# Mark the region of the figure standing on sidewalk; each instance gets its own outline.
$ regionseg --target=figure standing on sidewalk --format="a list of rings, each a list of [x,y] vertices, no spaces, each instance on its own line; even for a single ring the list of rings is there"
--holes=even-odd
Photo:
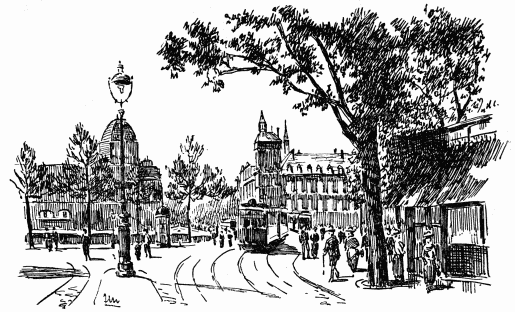
[[[135,249],[135,255],[137,260],[139,261],[141,256],[141,244],[139,238],[138,238],[137,242],[134,249]]]
[[[339,243],[342,244],[343,244],[345,237],[345,235],[343,231],[341,226],[339,226],[338,229],[338,235]]]
[[[111,248],[113,249],[115,248],[116,238],[115,233],[113,228],[111,236]],[[138,234],[138,239],[139,237],[139,232]]]
[[[301,232],[299,236],[299,240],[301,244],[302,248],[302,257],[304,261],[306,258],[310,259],[310,255],[309,245],[308,240],[309,242],[309,237],[305,227],[301,227]]]
[[[326,230],[323,224],[320,224],[320,232],[321,240],[324,240],[325,235],[326,231]]]
[[[219,242],[220,248],[223,248],[224,246],[224,231],[222,230],[220,230],[219,238]]]
[[[405,252],[404,249],[404,244],[401,239],[400,234],[400,229],[394,228],[392,234],[394,238],[394,244],[392,270],[395,280],[398,284],[404,282],[404,267],[403,256]]]
[[[228,244],[230,249],[232,246],[232,242],[233,234],[231,229],[230,228],[227,232]]]
[[[345,242],[345,247],[348,265],[353,273],[356,271],[360,253],[358,250],[359,245],[359,241],[354,236],[355,229],[351,226],[347,229],[347,238]]]
[[[337,263],[340,258],[339,242],[334,234],[335,230],[331,226],[328,231],[331,236],[327,240],[324,249],[323,258],[327,253],[329,257],[329,263],[331,270],[329,282],[334,281],[335,277],[339,279],[339,273],[336,267]]]
[[[84,255],[86,259],[86,261],[91,260],[90,253],[90,248],[91,240],[89,235],[88,234],[87,229],[83,229],[84,233],[82,236],[82,246]]]
[[[54,231],[52,235],[52,239],[55,246],[55,251],[57,251],[58,250],[59,236],[55,228],[56,227],[53,227],[53,231]]]
[[[52,250],[52,238],[50,233],[48,229],[49,228],[45,228],[45,246],[48,250],[50,253]]]
[[[436,253],[435,248],[432,242],[433,233],[430,231],[426,231],[424,234],[424,238],[425,244],[423,248],[422,259],[424,263],[424,281],[426,285],[426,289],[428,293],[433,289],[433,285],[436,279],[436,274],[438,269],[436,259]]]
[[[318,233],[317,232],[317,227],[315,226],[310,236],[310,238],[312,242],[312,255],[314,259],[318,259],[319,242],[320,238]]]
[[[386,246],[388,254],[388,261],[391,262],[392,262],[393,258],[393,254],[394,246],[395,242],[391,234],[391,229],[389,225],[386,229]]]
[[[148,232],[148,229],[145,229],[144,244],[144,249],[146,257],[152,258],[151,251],[151,238]]]
[[[214,246],[216,246],[216,237],[217,239],[216,231],[213,229],[212,228],[211,235],[213,242]]]

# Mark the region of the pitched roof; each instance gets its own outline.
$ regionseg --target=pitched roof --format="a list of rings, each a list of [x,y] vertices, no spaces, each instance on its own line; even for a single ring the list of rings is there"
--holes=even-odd
[[[282,142],[282,141],[275,133],[271,132],[260,132],[257,136],[255,140],[255,143],[260,142]]]

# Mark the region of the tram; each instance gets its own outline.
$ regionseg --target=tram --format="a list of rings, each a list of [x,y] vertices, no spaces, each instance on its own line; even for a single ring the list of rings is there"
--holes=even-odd
[[[242,204],[239,210],[238,222],[238,236],[243,248],[247,250],[265,250],[278,245],[285,239],[288,234],[287,217],[286,209],[276,208],[270,208],[263,204],[257,204],[252,201],[247,204]]]

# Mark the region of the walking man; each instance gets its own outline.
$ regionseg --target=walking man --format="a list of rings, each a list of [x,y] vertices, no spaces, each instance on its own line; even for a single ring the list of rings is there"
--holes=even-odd
[[[425,244],[423,248],[422,258],[424,263],[424,281],[426,285],[426,289],[428,294],[433,289],[433,285],[436,279],[436,273],[438,269],[436,261],[436,253],[435,248],[432,242],[433,233],[430,231],[426,231],[424,234],[424,242]]]
[[[151,238],[148,232],[148,229],[145,229],[144,244],[144,249],[146,257],[152,258],[151,251]]]
[[[329,282],[333,282],[335,278],[339,278],[339,273],[336,267],[337,263],[340,258],[339,242],[334,234],[335,230],[331,226],[328,231],[330,235],[325,244],[323,258],[327,253],[329,257],[329,263],[331,270]]]
[[[318,233],[317,232],[317,227],[315,226],[311,234],[310,238],[312,242],[312,255],[314,259],[318,259],[319,242],[320,238]]]
[[[82,246],[84,255],[86,259],[86,261],[91,260],[90,253],[90,248],[91,240],[86,229],[83,229],[84,233],[82,236]]]
[[[347,238],[345,244],[345,248],[347,257],[347,261],[350,268],[353,273],[356,271],[357,265],[359,258],[359,253],[357,248],[359,247],[359,241],[354,236],[355,229],[351,226],[347,229]]]
[[[141,256],[141,244],[139,239],[138,237],[137,244],[135,246],[135,255],[137,260],[139,261]]]
[[[49,228],[45,228],[46,233],[45,234],[45,241],[46,247],[50,253],[52,250],[52,239],[51,234],[48,229]]]
[[[301,244],[302,248],[302,257],[304,261],[306,258],[310,259],[309,243],[308,242],[309,238],[307,233],[305,227],[301,227],[301,232],[299,236],[299,240]]]

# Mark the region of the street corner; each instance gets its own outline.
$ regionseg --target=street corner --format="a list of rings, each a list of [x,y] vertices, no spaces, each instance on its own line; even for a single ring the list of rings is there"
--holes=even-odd
[[[95,306],[116,307],[144,307],[153,306],[162,302],[162,298],[155,286],[153,281],[141,272],[136,272],[136,276],[132,277],[121,277],[117,276],[115,267],[105,271],[99,283],[95,298],[93,302]]]

